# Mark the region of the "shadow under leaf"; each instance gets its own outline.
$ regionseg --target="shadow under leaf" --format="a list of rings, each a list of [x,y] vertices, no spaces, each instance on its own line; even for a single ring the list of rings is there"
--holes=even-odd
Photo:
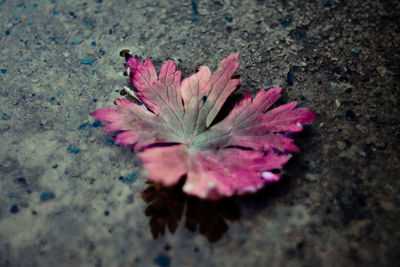
[[[217,242],[228,231],[229,227],[226,221],[234,221],[240,219],[240,210],[232,198],[215,201],[202,200],[197,198],[186,195],[182,190],[184,179],[178,185],[171,187],[165,187],[159,184],[149,183],[148,187],[143,190],[141,194],[142,198],[148,205],[145,211],[146,216],[151,217],[149,224],[152,235],[155,239],[164,234],[167,227],[171,233],[175,233],[185,209],[185,227],[193,232],[199,229],[200,234],[204,235],[210,242]]]

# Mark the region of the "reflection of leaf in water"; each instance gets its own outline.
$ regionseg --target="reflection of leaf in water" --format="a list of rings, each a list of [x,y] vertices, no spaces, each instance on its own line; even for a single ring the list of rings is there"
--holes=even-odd
[[[171,233],[173,233],[177,230],[178,222],[181,218],[186,196],[181,190],[178,186],[174,187],[163,187],[160,185],[151,183],[145,190],[143,190],[141,195],[143,200],[150,204],[145,211],[146,216],[151,216],[150,225],[151,231],[154,238],[157,238],[159,234],[163,235],[167,226]]]
[[[195,231],[198,225],[201,234],[207,237],[210,242],[215,242],[222,238],[223,234],[227,232],[228,228],[228,223],[227,225],[226,220],[233,221],[238,220],[240,216],[240,213],[238,208],[235,204],[232,199],[223,199],[219,201],[206,201],[193,197],[189,197],[187,203],[186,220],[185,225],[189,230]]]
[[[201,234],[205,236],[210,242],[216,242],[226,233],[229,227],[225,220],[233,221],[238,220],[240,216],[239,209],[232,199],[224,199],[217,201],[209,201],[203,200],[193,197],[189,197],[181,191],[184,180],[181,183],[173,187],[165,187],[158,184],[150,183],[148,187],[142,192],[142,199],[149,204],[145,212],[146,216],[150,216],[151,218],[149,223],[152,234],[155,239],[160,235],[164,235],[166,226],[171,233],[175,233],[178,223],[181,218],[185,203],[186,203],[186,217],[185,226],[192,231],[196,231],[198,227]]]

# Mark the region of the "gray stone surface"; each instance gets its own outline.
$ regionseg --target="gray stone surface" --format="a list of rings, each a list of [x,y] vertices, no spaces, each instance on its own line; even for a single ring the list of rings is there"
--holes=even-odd
[[[2,1],[0,8],[0,266],[397,266],[400,260],[399,195],[400,161],[399,118],[400,6],[398,1],[325,0],[237,1],[54,1]],[[186,76],[194,72],[196,67],[204,64],[214,68],[222,58],[233,52],[241,52],[239,73],[243,82],[236,95],[278,85],[284,85],[283,102],[295,100],[318,113],[318,119],[295,138],[301,150],[285,168],[285,175],[281,182],[270,186],[256,195],[230,199],[219,203],[203,203],[180,194],[179,189],[168,189],[146,184],[136,153],[112,143],[112,134],[105,132],[90,115],[91,111],[111,104],[128,80],[122,75],[124,61],[118,54],[124,48],[143,58],[152,57],[157,67],[167,58],[173,58]]]

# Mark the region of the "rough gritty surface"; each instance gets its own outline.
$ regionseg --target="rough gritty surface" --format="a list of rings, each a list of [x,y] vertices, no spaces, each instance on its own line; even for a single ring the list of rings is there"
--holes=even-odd
[[[2,1],[0,5],[0,202],[0,266],[396,266],[400,260],[400,204],[399,119],[400,5],[398,1],[325,0],[235,1],[90,1]],[[186,76],[193,73],[198,65],[216,66],[222,58],[239,51],[241,66],[238,72],[243,82],[236,95],[278,85],[284,85],[283,102],[295,100],[318,113],[318,119],[296,138],[301,150],[286,167],[286,174],[280,183],[268,187],[256,195],[231,199],[218,203],[203,203],[181,194],[179,189],[165,189],[146,184],[137,156],[128,148],[120,148],[89,113],[98,108],[110,105],[128,80],[122,75],[124,59],[117,55],[124,48],[143,58],[152,57],[157,67],[168,58],[173,58]]]

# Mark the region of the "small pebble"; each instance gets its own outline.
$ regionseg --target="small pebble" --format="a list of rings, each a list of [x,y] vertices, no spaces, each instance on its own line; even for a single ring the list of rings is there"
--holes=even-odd
[[[376,68],[378,73],[379,73],[379,75],[383,77],[383,75],[384,77],[387,71],[387,69],[383,66],[379,66]]]
[[[309,181],[312,182],[314,182],[318,180],[319,179],[319,175],[318,174],[308,173],[307,173],[305,178]]]
[[[337,145],[340,150],[344,150],[346,147],[346,143],[341,141],[337,141]]]

